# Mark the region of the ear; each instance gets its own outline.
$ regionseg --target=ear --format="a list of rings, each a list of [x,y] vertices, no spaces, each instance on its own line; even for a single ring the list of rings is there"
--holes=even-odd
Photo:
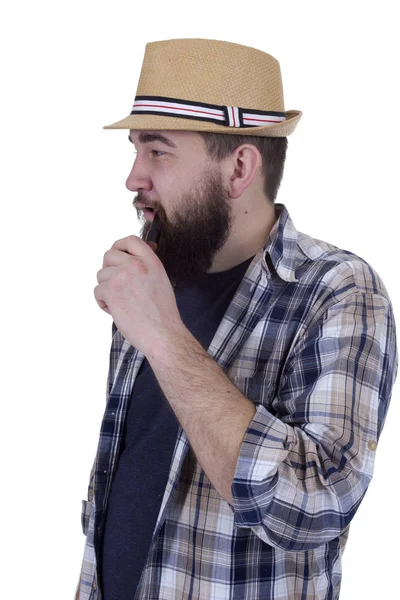
[[[237,198],[241,196],[246,189],[258,175],[262,167],[262,158],[260,153],[256,146],[249,144],[243,144],[235,149],[230,156],[227,162],[228,181],[227,185],[230,198]]]

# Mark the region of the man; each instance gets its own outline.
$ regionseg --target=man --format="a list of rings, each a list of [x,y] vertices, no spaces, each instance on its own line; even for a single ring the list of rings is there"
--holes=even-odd
[[[137,155],[125,186],[136,195],[135,208],[145,213],[141,234],[119,240],[105,253],[94,294],[99,306],[113,317],[106,407],[81,522],[87,539],[76,597],[85,600],[338,599],[341,581],[341,559],[351,523],[372,478],[375,456],[397,373],[398,356],[392,305],[380,276],[363,258],[297,231],[284,204],[274,204],[283,171],[287,142],[302,113],[284,110],[279,63],[260,50],[217,40],[179,39],[147,44],[135,102],[130,116],[105,128],[126,129]],[[153,249],[145,242],[156,210],[161,226],[159,244]]]

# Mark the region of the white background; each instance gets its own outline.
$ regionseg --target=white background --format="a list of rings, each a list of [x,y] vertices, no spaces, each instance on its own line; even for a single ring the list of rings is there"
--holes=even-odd
[[[381,274],[400,320],[400,290],[398,280],[399,203],[398,34],[395,2],[326,2],[193,3],[73,0],[66,2],[35,1],[30,3],[14,1],[1,16],[1,145],[2,371],[2,547],[3,551],[1,595],[8,600],[35,597],[45,600],[72,600],[80,570],[84,541],[80,521],[81,499],[86,497],[89,474],[95,455],[105,400],[112,318],[98,307],[93,292],[105,252],[118,239],[139,232],[139,222],[125,183],[133,158],[133,148],[127,139],[127,130],[105,131],[101,127],[127,116],[131,110],[146,43],[164,39],[194,37],[225,40],[255,47],[274,55],[281,64],[286,108],[303,110],[303,117],[289,141],[286,169],[277,202],[285,203],[298,230],[357,254],[366,260]],[[341,600],[397,598],[400,529],[398,515],[398,459],[399,385],[395,385],[386,424],[377,450],[374,479],[353,522],[344,556]]]

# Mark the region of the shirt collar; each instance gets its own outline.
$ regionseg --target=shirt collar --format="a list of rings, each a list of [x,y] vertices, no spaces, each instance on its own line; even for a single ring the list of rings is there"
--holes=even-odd
[[[284,204],[276,203],[274,206],[277,219],[270,232],[263,250],[264,264],[267,274],[270,279],[272,267],[282,280],[289,282],[297,282],[298,280],[295,275],[296,268],[304,261],[298,253],[298,232],[294,225],[287,209]]]

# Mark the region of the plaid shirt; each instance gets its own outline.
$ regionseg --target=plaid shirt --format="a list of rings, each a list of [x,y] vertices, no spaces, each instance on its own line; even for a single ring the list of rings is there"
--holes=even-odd
[[[241,392],[255,403],[256,413],[247,430],[242,443],[232,486],[233,507],[222,499],[198,463],[183,429],[179,429],[166,488],[143,572],[133,600],[267,600],[338,599],[341,580],[341,560],[351,522],[367,490],[373,475],[377,444],[383,428],[398,367],[396,332],[391,302],[381,278],[367,262],[352,253],[297,231],[284,204],[275,204],[278,218],[264,245],[253,258],[207,350]],[[97,452],[90,478],[87,500],[83,500],[82,526],[86,539],[79,588],[81,600],[101,600],[96,567],[99,550],[99,540],[130,397],[144,355],[125,340],[113,323],[106,405]]]

